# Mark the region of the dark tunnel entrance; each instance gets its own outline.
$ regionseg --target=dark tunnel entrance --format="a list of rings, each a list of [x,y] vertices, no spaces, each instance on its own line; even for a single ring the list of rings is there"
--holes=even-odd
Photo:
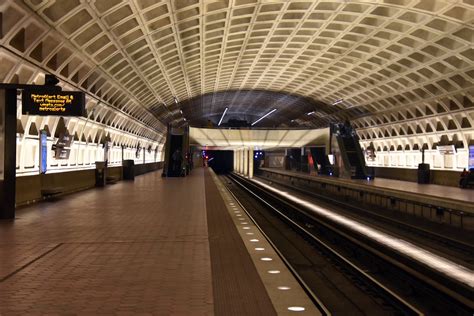
[[[225,174],[233,171],[233,151],[229,150],[223,150],[219,151],[207,151],[208,161],[208,166],[212,168],[216,174]]]

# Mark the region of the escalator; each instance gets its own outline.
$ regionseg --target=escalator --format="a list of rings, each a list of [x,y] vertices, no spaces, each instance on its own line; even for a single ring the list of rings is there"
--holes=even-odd
[[[359,143],[359,139],[353,128],[347,122],[343,124],[334,124],[331,129],[331,136],[336,139],[343,165],[341,174],[346,174],[353,179],[365,179],[369,176],[367,170],[363,153]]]
[[[190,156],[189,147],[189,127],[179,128],[175,128],[169,125],[168,130],[165,149],[165,163],[163,169],[163,177],[178,177],[185,176],[189,173],[190,167],[188,161],[188,157]]]
[[[318,172],[319,173],[323,175],[330,175],[331,171],[331,164],[326,153],[326,151],[325,147],[312,147],[314,148],[310,148],[310,152],[313,159],[314,166],[313,166]]]

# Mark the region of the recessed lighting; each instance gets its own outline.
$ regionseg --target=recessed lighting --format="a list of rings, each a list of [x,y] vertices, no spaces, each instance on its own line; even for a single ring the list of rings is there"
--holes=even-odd
[[[247,222],[243,222],[240,224],[246,225],[249,223]],[[244,220],[243,218],[242,220]]]
[[[273,259],[268,257],[264,257],[259,260],[263,261],[272,261]]]
[[[248,235],[254,235],[254,233],[250,232],[245,233]]]
[[[277,289],[282,290],[290,290],[291,288],[287,286],[278,286]]]
[[[288,310],[293,311],[304,311],[305,309],[304,307],[294,306],[290,307],[288,307]]]
[[[274,109],[264,115],[260,118],[251,124],[251,126],[253,126],[263,119],[277,110],[278,109]]]
[[[266,248],[258,247],[256,248],[255,249],[255,250],[260,251],[266,250],[264,249]]]
[[[251,228],[247,226],[242,228],[245,230],[249,230]]]
[[[268,273],[271,274],[278,274],[281,272],[278,270],[269,270]]]
[[[251,239],[250,242],[259,242],[259,240],[257,239]]]
[[[228,109],[228,107],[226,107],[218,123],[218,126],[220,126],[225,115]]]

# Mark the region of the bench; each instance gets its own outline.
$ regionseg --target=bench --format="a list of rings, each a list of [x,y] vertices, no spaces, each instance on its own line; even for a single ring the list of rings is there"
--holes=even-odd
[[[64,189],[63,187],[52,187],[48,188],[45,188],[41,189],[41,195],[46,198],[50,198],[62,193],[63,193]]]
[[[469,186],[474,186],[474,172],[471,171],[466,178],[462,179],[460,182],[460,187],[463,188],[467,188]]]

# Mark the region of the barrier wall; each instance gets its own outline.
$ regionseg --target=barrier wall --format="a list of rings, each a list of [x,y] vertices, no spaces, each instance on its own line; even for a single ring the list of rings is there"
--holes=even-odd
[[[20,206],[36,202],[45,199],[41,190],[57,188],[61,190],[58,196],[67,194],[78,191],[95,187],[95,169],[89,169],[66,172],[54,173],[39,175],[16,177],[16,206]],[[135,165],[135,176],[158,170],[162,168],[163,162]],[[122,166],[116,166],[107,168],[107,177],[112,177],[118,180],[122,179]]]
[[[417,182],[417,169],[396,168],[378,167],[374,167],[375,177],[385,178],[399,180],[414,182]],[[442,170],[433,170],[433,169],[429,171],[431,175],[430,178],[431,179],[430,183],[434,184],[450,186],[459,186],[459,181],[461,172],[456,171]]]
[[[474,230],[474,206],[469,203],[461,201],[449,200],[443,198],[412,193],[372,186],[367,186],[362,184],[344,181],[338,178],[322,177],[317,177],[304,174],[266,168],[261,170],[260,176],[275,183],[279,183],[290,186],[293,188],[300,188],[320,195],[338,199],[352,205],[361,207],[366,205],[374,207],[378,207],[378,211],[382,214],[386,211],[395,211],[436,222],[469,230]]]

